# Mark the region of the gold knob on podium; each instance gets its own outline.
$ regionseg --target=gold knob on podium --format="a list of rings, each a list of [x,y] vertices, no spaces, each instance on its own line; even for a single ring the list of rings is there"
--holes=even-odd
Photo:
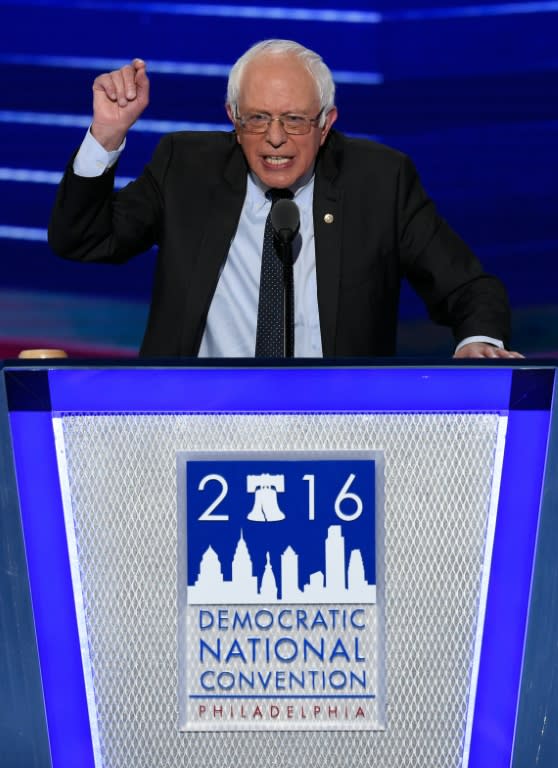
[[[68,356],[64,350],[58,349],[50,349],[46,348],[44,349],[26,349],[21,351],[18,356],[19,359],[46,359],[67,358]]]

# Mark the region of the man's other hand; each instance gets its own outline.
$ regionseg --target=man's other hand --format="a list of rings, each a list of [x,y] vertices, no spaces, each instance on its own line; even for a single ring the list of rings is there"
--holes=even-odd
[[[499,348],[491,344],[484,342],[471,342],[463,346],[454,354],[454,358],[460,359],[473,358],[517,358],[521,359],[525,357],[517,352]]]

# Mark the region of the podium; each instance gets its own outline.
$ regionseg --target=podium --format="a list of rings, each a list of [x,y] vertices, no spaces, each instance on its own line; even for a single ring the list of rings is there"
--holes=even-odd
[[[1,630],[0,701],[3,767],[151,768],[215,764],[227,768],[257,765],[384,768],[494,768],[556,765],[558,754],[558,695],[555,671],[558,631],[558,519],[556,368],[542,364],[392,365],[293,361],[290,365],[193,361],[179,365],[4,364],[0,389],[1,472],[0,565]]]

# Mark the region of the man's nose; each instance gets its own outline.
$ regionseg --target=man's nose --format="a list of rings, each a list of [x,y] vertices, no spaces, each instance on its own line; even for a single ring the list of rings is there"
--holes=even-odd
[[[266,138],[269,143],[276,147],[287,141],[287,134],[280,119],[275,118],[270,121],[266,133]]]

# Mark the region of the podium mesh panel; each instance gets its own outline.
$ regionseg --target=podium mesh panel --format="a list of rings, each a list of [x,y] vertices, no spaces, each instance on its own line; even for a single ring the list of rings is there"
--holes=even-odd
[[[461,764],[498,422],[497,414],[149,415],[63,416],[62,421],[99,729],[102,768],[162,768],[214,766],[221,768],[326,768],[333,766],[372,768],[456,768]],[[182,450],[377,450],[385,452],[385,566],[386,731],[289,732],[285,731],[180,733],[178,729],[176,453]]]

